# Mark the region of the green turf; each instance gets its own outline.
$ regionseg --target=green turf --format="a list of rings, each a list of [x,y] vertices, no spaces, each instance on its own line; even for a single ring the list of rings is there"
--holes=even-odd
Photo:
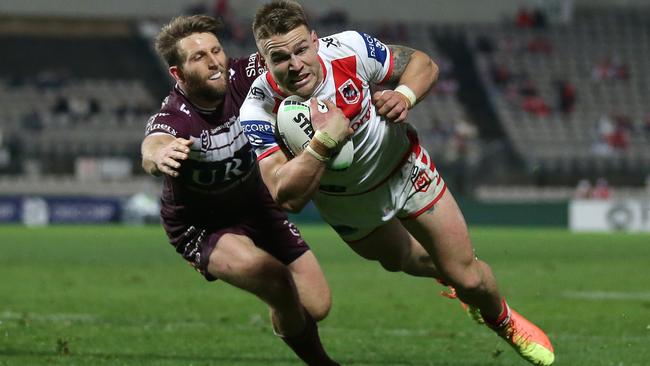
[[[175,254],[159,227],[56,227],[37,229],[0,226],[0,365],[299,365],[290,352],[270,331],[265,306],[251,296],[219,282],[207,283]],[[577,235],[558,230],[489,229],[477,228],[471,231],[479,255],[492,266],[511,305],[543,326],[556,345],[557,365],[626,366],[650,364],[650,235]],[[473,324],[453,301],[437,296],[440,288],[431,281],[383,271],[379,265],[358,258],[326,227],[305,225],[303,232],[318,256],[332,288],[334,304],[329,318],[320,325],[321,335],[330,353],[344,365],[524,365],[517,355],[487,329]]]

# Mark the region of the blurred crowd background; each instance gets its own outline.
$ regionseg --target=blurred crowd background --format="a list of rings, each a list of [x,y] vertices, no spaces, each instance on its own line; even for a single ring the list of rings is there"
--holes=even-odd
[[[323,36],[351,28],[370,33],[386,43],[404,44],[427,52],[440,65],[440,77],[432,93],[412,111],[409,118],[455,194],[483,201],[566,201],[575,197],[601,199],[650,196],[650,5],[645,1],[514,0],[486,2],[468,0],[423,2],[354,1],[301,1],[309,12],[313,27]],[[145,175],[141,170],[139,146],[148,117],[156,111],[172,84],[164,66],[152,50],[152,39],[163,24],[175,15],[204,13],[222,17],[228,27],[221,38],[230,56],[243,56],[256,50],[249,27],[256,7],[263,1],[171,1],[117,0],[109,2],[70,0],[28,2],[7,0],[0,7],[0,196],[9,198],[54,196],[128,199],[131,204],[154,207],[160,180]]]

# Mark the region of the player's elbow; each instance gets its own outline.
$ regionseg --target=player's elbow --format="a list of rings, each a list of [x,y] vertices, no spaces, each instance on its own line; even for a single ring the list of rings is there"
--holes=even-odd
[[[438,78],[439,72],[439,68],[437,64],[430,58],[429,59],[431,72],[430,72],[432,76],[432,82],[435,82]]]
[[[422,53],[420,56],[420,68],[421,72],[418,73],[423,86],[425,91],[418,99],[423,98],[432,88],[438,78],[439,72],[439,68],[437,64],[426,54]]]
[[[308,202],[301,197],[290,195],[285,191],[276,191],[276,194],[274,194],[274,199],[283,210],[290,213],[300,213],[306,204]]]
[[[428,76],[430,83],[432,84],[437,80],[439,72],[439,68],[437,64],[427,55],[423,53],[422,56],[422,60],[426,73],[422,73]]]
[[[287,212],[296,214],[301,212],[304,207],[306,204],[306,202],[302,202],[299,200],[286,200],[282,201],[278,201],[278,203],[283,210]]]
[[[309,200],[297,192],[300,192],[292,186],[288,186],[280,183],[274,184],[273,183],[269,184],[267,182],[267,186],[275,202],[285,211],[291,213],[300,213]]]
[[[289,212],[287,213],[297,214],[301,212],[302,208],[300,208],[290,205],[283,205],[282,207],[284,211]]]

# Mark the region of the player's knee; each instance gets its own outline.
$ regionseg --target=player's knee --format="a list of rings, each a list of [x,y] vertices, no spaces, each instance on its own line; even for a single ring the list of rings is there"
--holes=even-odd
[[[264,284],[265,292],[274,293],[284,293],[293,289],[293,282],[290,271],[281,262],[258,256],[251,256],[244,259],[229,264],[230,271],[235,275],[241,278],[247,278],[254,282],[259,282],[263,280]]]
[[[481,288],[483,282],[481,277],[477,271],[473,271],[470,267],[464,267],[460,268],[457,268],[453,270],[447,270],[441,273],[444,282],[462,292],[471,292]]]
[[[397,254],[396,252],[391,255],[380,259],[380,262],[383,268],[391,272],[398,272],[403,271],[407,273],[414,272],[420,272],[418,267],[422,267],[422,263],[419,263],[420,259],[410,253],[405,251],[405,252]]]
[[[312,318],[317,322],[325,319],[328,315],[330,311],[331,307],[331,297],[325,297],[313,305],[312,303],[307,309]]]
[[[278,309],[282,309],[295,306],[300,301],[296,292],[292,277],[289,271],[279,267],[274,269],[271,271],[266,271],[260,274],[257,278],[263,280],[263,285],[256,289],[255,294],[260,297],[272,307]]]
[[[461,291],[468,292],[474,292],[482,288],[483,283],[481,278],[477,275],[470,275],[468,276],[464,276],[461,280],[456,286],[457,289],[461,289]]]

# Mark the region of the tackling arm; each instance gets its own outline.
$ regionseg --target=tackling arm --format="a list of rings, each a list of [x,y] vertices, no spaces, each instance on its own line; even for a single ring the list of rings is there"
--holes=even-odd
[[[141,145],[142,163],[143,169],[149,174],[156,176],[166,174],[177,178],[181,162],[189,157],[189,147],[193,141],[181,138],[176,138],[171,135],[165,134],[155,134],[145,137]]]

